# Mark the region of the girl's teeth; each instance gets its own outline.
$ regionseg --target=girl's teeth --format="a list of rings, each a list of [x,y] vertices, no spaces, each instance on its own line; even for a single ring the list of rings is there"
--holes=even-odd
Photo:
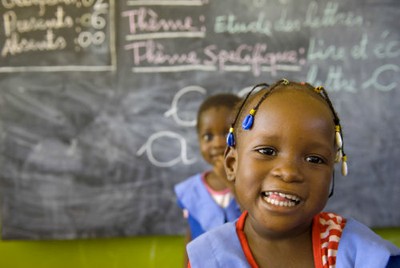
[[[264,196],[264,200],[268,203],[272,204],[276,206],[287,207],[292,207],[296,205],[300,200],[300,198],[296,196],[282,193],[276,192],[267,192],[263,194]],[[286,199],[286,201],[279,201],[270,197],[271,194],[278,195]]]
[[[287,207],[292,207],[296,205],[297,204],[293,201],[279,201],[274,199],[268,198],[270,197],[265,197],[264,200],[268,203],[278,206]]]
[[[276,193],[274,194],[278,194],[278,195],[287,199],[290,199],[294,201],[299,201],[301,200],[297,197],[292,195],[281,193]]]

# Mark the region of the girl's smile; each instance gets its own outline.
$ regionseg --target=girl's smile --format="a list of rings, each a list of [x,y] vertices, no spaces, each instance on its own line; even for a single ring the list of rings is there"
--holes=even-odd
[[[274,191],[266,191],[261,193],[262,196],[264,200],[265,201],[269,204],[280,207],[293,207],[299,204],[301,200],[301,198],[295,195],[291,194],[287,194],[282,192]]]

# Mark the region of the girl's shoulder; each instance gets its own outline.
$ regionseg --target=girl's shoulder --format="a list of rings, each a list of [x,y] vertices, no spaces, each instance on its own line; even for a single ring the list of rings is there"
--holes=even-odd
[[[384,239],[378,235],[371,229],[357,220],[350,218],[348,218],[340,240],[337,255],[337,267],[386,267],[387,264],[391,256],[400,256],[400,249],[390,242]]]
[[[229,222],[221,226],[207,232],[190,242],[187,247],[187,251],[190,263],[191,263],[192,267],[209,267],[211,268],[220,267],[222,263],[224,267],[240,268],[250,267],[244,254],[238,237],[236,231],[236,222]]]
[[[204,177],[205,172],[201,173],[199,173],[195,174],[180,182],[174,186],[175,192],[181,192],[186,190],[189,188],[197,187],[202,180],[203,175]]]

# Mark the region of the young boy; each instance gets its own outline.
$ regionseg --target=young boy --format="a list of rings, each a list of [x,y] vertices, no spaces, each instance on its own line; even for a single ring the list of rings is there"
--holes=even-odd
[[[189,225],[187,236],[187,242],[210,230],[227,222],[237,219],[241,213],[240,209],[227,185],[227,181],[223,164],[223,155],[226,148],[226,137],[230,125],[233,120],[235,106],[241,100],[238,96],[226,93],[221,93],[207,98],[201,105],[198,111],[197,120],[197,128],[200,151],[202,156],[207,163],[211,165],[212,169],[192,176],[174,187],[177,197],[179,206],[183,209],[184,216],[187,220]]]
[[[325,90],[321,87],[315,88],[308,84],[291,82],[282,80],[270,87],[264,87],[258,92],[247,96],[237,114],[228,137],[229,147],[226,152],[224,161],[227,178],[233,185],[236,197],[244,212],[236,222],[226,224],[203,235],[189,244],[187,248],[190,267],[292,267],[359,267],[400,267],[400,249],[387,241],[382,239],[366,226],[352,219],[346,219],[333,213],[322,212],[333,189],[334,162],[342,160],[342,174],[347,175],[346,156],[343,149],[342,134],[339,119]]]

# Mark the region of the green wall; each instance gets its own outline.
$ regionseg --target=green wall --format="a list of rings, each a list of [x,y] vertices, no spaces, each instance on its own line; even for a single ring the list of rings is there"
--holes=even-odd
[[[168,268],[183,267],[184,240],[183,236],[146,236],[142,237],[102,239],[59,241],[6,241],[0,240],[0,267],[3,268],[129,268]],[[400,228],[395,228],[375,229],[376,232],[384,238],[391,241],[400,247]]]
[[[183,267],[184,240],[183,236],[148,236],[146,237],[122,238],[102,239],[59,241],[6,241],[0,240],[0,267],[3,268],[129,268],[170,268]]]

